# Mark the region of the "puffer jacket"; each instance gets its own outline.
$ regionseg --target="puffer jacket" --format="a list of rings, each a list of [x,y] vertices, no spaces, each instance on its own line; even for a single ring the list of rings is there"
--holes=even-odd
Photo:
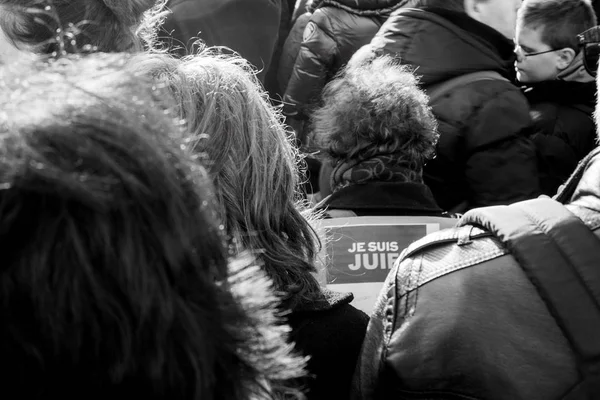
[[[455,89],[431,106],[439,122],[440,137],[437,147],[437,157],[425,166],[425,182],[432,190],[437,202],[442,209],[462,212],[468,209],[481,206],[506,204],[535,197],[540,194],[535,148],[526,135],[532,126],[526,98],[514,84],[499,79],[474,81]],[[513,43],[493,29],[470,18],[466,14],[439,9],[421,9],[403,8],[393,12],[369,45],[376,54],[389,54],[399,57],[402,63],[414,66],[424,89],[462,75],[479,71],[495,71],[509,79],[513,79]]]
[[[291,76],[298,55],[302,44],[304,31],[314,12],[322,0],[309,0],[305,5],[305,12],[301,13],[294,21],[293,25],[285,41],[280,59],[277,73],[277,77],[279,88],[285,93],[286,88]]]
[[[298,54],[284,96],[284,115],[299,119],[307,119],[319,98],[324,87],[349,60],[356,51],[371,40],[385,20],[401,0],[324,0],[314,12],[305,28],[302,43]]]
[[[585,83],[556,80],[543,82],[526,88],[524,92],[531,105],[531,115],[534,122],[534,132],[531,138],[535,144],[538,155],[541,188],[543,193],[552,196],[567,179],[575,169],[577,165],[596,145],[596,129],[592,114],[596,103],[596,82]]]
[[[388,277],[371,318],[355,375],[353,398],[363,400],[396,398],[407,399],[535,400],[563,399],[581,380],[573,350],[539,293],[515,259],[496,237],[481,229],[468,225],[463,227],[437,232],[412,245]],[[581,164],[582,175],[569,182],[569,190],[556,197],[600,239],[600,153],[596,152]],[[591,261],[587,268],[597,268],[599,260]]]

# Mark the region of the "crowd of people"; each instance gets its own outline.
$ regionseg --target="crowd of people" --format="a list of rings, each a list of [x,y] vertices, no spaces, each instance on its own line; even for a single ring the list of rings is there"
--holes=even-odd
[[[0,366],[6,398],[25,399],[391,399],[591,399],[600,397],[600,241],[600,176],[596,102],[600,31],[593,2],[586,0],[0,0],[0,232],[6,264],[0,270]],[[352,306],[353,294],[329,290],[319,278],[328,261],[320,256],[327,239],[318,222],[327,219],[377,216],[438,217],[457,226],[428,236],[406,248],[389,274],[370,316]]]

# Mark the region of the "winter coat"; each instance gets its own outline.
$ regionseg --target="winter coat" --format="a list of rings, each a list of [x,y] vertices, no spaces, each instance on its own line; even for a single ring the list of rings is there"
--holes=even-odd
[[[437,147],[437,156],[425,166],[425,182],[431,189],[441,209],[459,211],[480,206],[506,204],[534,197],[540,193],[534,145],[526,136],[531,124],[527,100],[518,88],[510,82],[497,79],[475,81],[457,88],[433,104],[433,111],[439,122],[440,137]],[[399,58],[402,63],[415,67],[424,89],[461,75],[479,71],[495,71],[507,78],[513,78],[513,43],[493,29],[470,18],[466,14],[438,9],[418,9],[404,8],[395,11],[385,23],[369,45],[376,54],[390,54]]]
[[[358,216],[442,216],[443,212],[435,202],[429,188],[422,183],[402,182],[369,182],[364,184],[351,185],[337,190],[321,204],[321,208],[332,210],[348,210],[353,212]]]
[[[354,370],[358,358],[368,322],[368,315],[348,304],[354,299],[352,294],[345,294],[324,290],[325,295],[322,301],[311,303],[304,307],[296,307],[287,319],[292,331],[291,339],[296,343],[296,348],[301,354],[310,356],[307,369],[312,378],[308,378],[298,383],[307,389],[307,400],[348,399],[350,395],[351,384]]]
[[[296,59],[299,53],[301,48],[304,31],[316,8],[320,4],[320,0],[308,1],[306,5],[306,11],[302,13],[295,19],[292,27],[285,41],[279,62],[278,75],[277,77],[280,90],[281,90],[285,93],[289,81],[295,64]]]
[[[367,400],[392,398],[413,399],[530,400],[566,399],[581,379],[574,350],[537,289],[508,249],[495,236],[475,226],[465,226],[436,233],[410,246],[388,277],[370,321],[356,373],[353,399]],[[600,240],[600,155],[596,155],[582,164],[583,176],[573,181],[574,192],[561,197],[567,201],[567,209],[581,219]],[[581,265],[579,270],[597,268],[600,260],[588,258],[588,265]],[[558,231],[554,240],[563,243],[575,239]],[[591,291],[599,291],[598,281],[590,280]]]
[[[299,119],[307,119],[318,100],[325,85],[350,59],[355,52],[364,45],[368,44],[399,0],[324,0],[314,12],[304,31],[303,41],[295,62],[284,96],[284,114]]]
[[[169,0],[168,7],[173,11],[167,18],[159,34],[160,38],[177,53],[184,55],[188,53],[195,39],[199,38],[203,40],[207,46],[225,46],[240,54],[259,70],[258,77],[263,81],[270,64],[277,42],[282,8],[281,0]]]
[[[532,138],[538,154],[540,181],[543,193],[552,196],[557,192],[559,186],[564,183],[575,169],[580,160],[584,158],[596,145],[596,130],[592,114],[596,103],[596,82],[584,83],[555,80],[543,82],[527,88],[524,92],[530,104],[532,118],[534,122],[534,131]]]

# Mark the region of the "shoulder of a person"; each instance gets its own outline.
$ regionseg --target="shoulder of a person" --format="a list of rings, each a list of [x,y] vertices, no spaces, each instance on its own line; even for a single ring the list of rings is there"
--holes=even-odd
[[[468,83],[456,89],[443,101],[449,106],[443,106],[441,110],[448,108],[453,112],[460,112],[462,116],[460,120],[468,126],[472,125],[472,121],[483,119],[488,120],[505,119],[506,124],[514,126],[514,130],[504,130],[495,134],[502,136],[508,135],[512,136],[516,131],[520,131],[531,124],[530,109],[527,100],[519,88],[509,81],[497,79],[487,79]]]
[[[564,134],[568,136],[575,136],[589,134],[590,132],[595,135],[595,126],[592,114],[593,110],[591,107],[585,105],[569,104],[562,104],[558,102],[546,101],[535,103],[530,105],[531,109],[530,114],[536,128],[541,129],[547,134]]]
[[[505,256],[510,256],[509,252],[495,236],[488,232],[475,226],[468,225],[461,227],[447,229],[431,234],[409,246],[400,257],[396,271],[396,281],[403,283],[396,289],[396,295],[402,296],[408,292],[433,280],[462,269],[470,267]]]
[[[484,79],[472,81],[457,89],[455,95],[469,95],[475,101],[483,106],[498,103],[507,103],[514,104],[514,108],[527,113],[529,109],[527,105],[524,109],[522,106],[528,104],[527,99],[520,89],[516,85],[509,81],[498,77],[498,79]]]

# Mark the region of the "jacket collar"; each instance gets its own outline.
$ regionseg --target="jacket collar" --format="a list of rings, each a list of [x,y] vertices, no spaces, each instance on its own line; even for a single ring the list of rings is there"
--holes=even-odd
[[[596,101],[596,82],[591,82],[587,83],[558,80],[551,80],[524,87],[524,93],[530,103],[551,102],[570,105],[575,104],[583,104],[594,108]]]
[[[393,12],[370,44],[375,48],[389,49],[402,59],[403,63],[418,67],[417,74],[421,76],[421,81],[424,87],[448,80],[457,76],[479,71],[495,71],[512,80],[514,76],[513,61],[514,63],[513,47],[512,42],[493,29],[461,13],[435,8],[420,9],[412,8],[401,8]]]
[[[391,210],[400,211],[404,210],[408,213],[420,212],[432,215],[441,214],[443,212],[436,203],[430,190],[425,184],[408,182],[370,182],[365,184],[353,185],[340,189],[335,192],[324,201],[325,206],[332,209],[349,209],[353,210],[370,209]]]
[[[482,45],[488,47],[508,62],[513,63],[515,59],[514,50],[514,44],[500,33],[494,29],[472,18],[465,13],[441,8],[431,7],[427,7],[422,9],[433,13],[445,19],[476,38],[481,41]]]
[[[346,304],[350,304],[354,298],[353,293],[336,292],[323,287],[321,296],[310,302],[301,303],[295,306],[292,312],[310,312],[331,310]]]

